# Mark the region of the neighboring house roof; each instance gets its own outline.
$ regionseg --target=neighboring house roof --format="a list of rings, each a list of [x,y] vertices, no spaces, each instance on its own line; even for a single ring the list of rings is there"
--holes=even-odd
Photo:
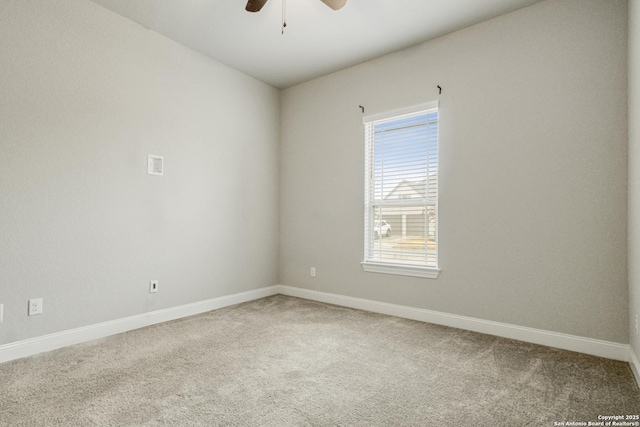
[[[402,180],[384,199],[396,199],[417,198],[421,198],[425,197],[426,193],[426,179],[418,181],[414,181]]]

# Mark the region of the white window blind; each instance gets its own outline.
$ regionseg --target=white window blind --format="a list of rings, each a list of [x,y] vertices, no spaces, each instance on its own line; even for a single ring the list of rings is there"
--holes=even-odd
[[[437,226],[438,204],[438,103],[434,102],[384,114],[364,117],[366,147],[365,162],[365,258],[363,264],[365,270],[430,277],[436,277],[424,271],[431,269],[437,271],[438,265]],[[407,267],[402,271],[392,271],[398,267]],[[376,265],[378,269],[366,268]]]

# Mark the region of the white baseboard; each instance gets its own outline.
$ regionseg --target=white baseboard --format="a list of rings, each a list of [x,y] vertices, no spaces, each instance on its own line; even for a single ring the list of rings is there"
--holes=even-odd
[[[0,363],[124,332],[221,308],[278,294],[292,296],[347,307],[441,325],[488,334],[617,360],[629,362],[640,387],[640,362],[629,345],[610,342],[530,328],[405,306],[281,285],[275,285],[254,290],[142,314],[74,329],[16,342],[0,345]]]
[[[339,295],[282,285],[276,285],[278,293],[291,296],[394,316],[431,323],[503,337],[596,356],[628,362],[630,355],[629,345],[530,328],[440,312]],[[637,363],[636,368],[640,367]]]
[[[274,295],[278,293],[278,289],[275,285],[258,289],[193,303],[105,322],[11,343],[0,346],[0,363],[33,355],[39,353],[104,337],[172,320],[202,313],[225,307]]]
[[[637,383],[640,388],[640,362],[632,347],[630,345],[629,348],[629,364],[634,375]]]

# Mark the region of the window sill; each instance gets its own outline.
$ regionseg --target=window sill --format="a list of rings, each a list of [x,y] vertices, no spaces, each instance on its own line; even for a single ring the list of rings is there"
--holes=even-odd
[[[406,265],[378,262],[366,261],[361,263],[364,271],[368,272],[400,275],[418,277],[435,279],[438,277],[440,270],[436,268],[411,265]]]

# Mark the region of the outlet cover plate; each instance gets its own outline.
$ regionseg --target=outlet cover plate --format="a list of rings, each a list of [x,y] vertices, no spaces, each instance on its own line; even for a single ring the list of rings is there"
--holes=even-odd
[[[158,285],[159,281],[157,280],[153,280],[149,282],[149,291],[150,293],[154,293],[158,292]]]
[[[154,155],[148,155],[148,175],[158,175],[163,176],[163,157]]]
[[[43,301],[42,297],[37,299],[31,299],[29,300],[28,311],[28,316],[38,315],[43,313]]]

